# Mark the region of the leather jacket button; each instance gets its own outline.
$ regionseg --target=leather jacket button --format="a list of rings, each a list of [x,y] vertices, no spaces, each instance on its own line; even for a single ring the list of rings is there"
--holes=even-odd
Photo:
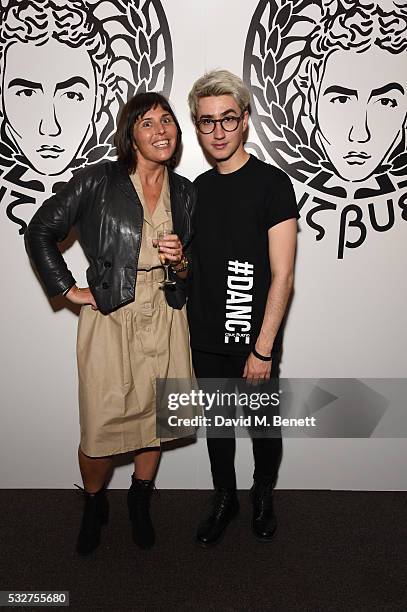
[[[109,287],[108,283],[107,282],[103,282],[102,284],[102,288],[104,289],[108,289]]]
[[[104,263],[104,267],[106,268],[110,268],[112,265],[110,261],[105,261]]]

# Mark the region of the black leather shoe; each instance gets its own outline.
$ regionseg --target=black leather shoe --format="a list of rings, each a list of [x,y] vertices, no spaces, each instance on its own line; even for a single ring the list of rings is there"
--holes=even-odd
[[[254,482],[250,493],[253,506],[252,529],[255,535],[258,540],[266,542],[271,540],[277,528],[277,522],[273,507],[273,483],[266,484],[259,482]]]
[[[132,484],[128,492],[127,499],[130,520],[132,524],[132,533],[133,541],[140,547],[144,549],[149,549],[155,544],[155,533],[150,514],[150,507],[151,497],[154,487],[153,481],[137,479],[132,475]]]
[[[77,553],[81,555],[88,555],[99,546],[102,526],[108,522],[109,508],[106,493],[106,489],[102,488],[99,492],[93,494],[83,491],[85,504],[79,533],[76,548]]]
[[[212,510],[208,517],[200,524],[197,531],[196,540],[199,545],[206,548],[218,543],[223,535],[228,525],[231,521],[239,512],[239,505],[235,489],[223,488],[217,488],[214,493],[213,500]]]

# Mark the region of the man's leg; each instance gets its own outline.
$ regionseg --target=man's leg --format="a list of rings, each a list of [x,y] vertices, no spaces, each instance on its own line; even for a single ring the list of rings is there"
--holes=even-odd
[[[273,507],[273,492],[278,476],[278,472],[282,456],[282,437],[257,437],[254,435],[252,439],[254,460],[254,471],[253,478],[254,482],[251,492],[251,497],[253,505],[253,510],[252,527],[256,538],[262,541],[269,541],[273,536],[277,526],[277,523]],[[277,379],[279,376],[279,369],[280,357],[273,358],[271,377]]]
[[[212,511],[208,517],[201,524],[198,529],[197,536],[198,543],[203,546],[209,546],[218,542],[230,521],[237,513],[239,508],[236,493],[236,480],[234,464],[236,443],[234,435],[224,439],[216,437],[216,430],[212,429],[207,436],[207,443],[215,492]],[[243,373],[245,358],[209,353],[193,350],[192,352],[194,369],[197,378],[239,378]]]

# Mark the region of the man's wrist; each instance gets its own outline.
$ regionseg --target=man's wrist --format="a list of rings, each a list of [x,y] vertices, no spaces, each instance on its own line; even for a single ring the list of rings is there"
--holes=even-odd
[[[252,354],[258,359],[262,361],[269,362],[273,359],[272,358],[271,352],[266,354],[259,353],[255,348],[252,349]]]
[[[262,341],[261,338],[258,338],[255,344],[255,348],[260,354],[265,355],[271,355],[273,347],[273,342],[272,344],[269,340],[267,341]]]

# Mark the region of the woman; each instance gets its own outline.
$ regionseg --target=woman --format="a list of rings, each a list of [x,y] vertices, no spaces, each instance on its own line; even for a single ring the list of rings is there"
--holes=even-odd
[[[69,300],[82,306],[79,320],[77,347],[81,436],[79,451],[79,463],[84,485],[85,506],[77,547],[79,554],[87,554],[99,546],[101,527],[107,520],[108,508],[105,487],[115,454],[134,451],[134,472],[128,496],[129,513],[135,542],[145,549],[154,544],[154,532],[149,513],[149,504],[160,453],[160,443],[155,430],[155,378],[191,378],[192,372],[185,308],[184,281],[188,265],[188,248],[191,238],[191,216],[194,200],[193,184],[170,170],[180,146],[182,132],[167,100],[158,93],[139,93],[124,106],[120,116],[115,140],[119,161],[103,163],[80,172],[59,192],[44,203],[31,220],[25,235],[27,251],[50,297],[64,292]],[[66,236],[74,224],[82,247],[90,263],[87,273],[89,288],[78,288],[57,246]],[[159,290],[164,274],[159,255],[171,263],[171,277],[176,280],[175,289]],[[173,233],[157,242],[158,231],[174,228]]]

